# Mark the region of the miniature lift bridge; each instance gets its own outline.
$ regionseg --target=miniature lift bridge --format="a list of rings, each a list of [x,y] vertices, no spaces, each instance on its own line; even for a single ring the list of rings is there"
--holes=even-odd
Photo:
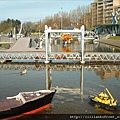
[[[52,30],[50,26],[49,29],[47,25],[45,25],[45,38],[46,42],[45,40],[46,44],[46,59],[45,63],[49,63],[50,61],[49,57],[51,54],[51,43],[52,45],[51,38],[51,33],[78,33],[81,38],[81,58],[80,56],[81,60],[81,63],[85,64],[84,63],[84,25],[81,26],[80,30]]]

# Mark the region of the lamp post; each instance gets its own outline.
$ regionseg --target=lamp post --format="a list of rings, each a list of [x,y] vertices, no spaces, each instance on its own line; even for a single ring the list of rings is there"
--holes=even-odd
[[[62,6],[61,8],[61,31],[62,29]]]

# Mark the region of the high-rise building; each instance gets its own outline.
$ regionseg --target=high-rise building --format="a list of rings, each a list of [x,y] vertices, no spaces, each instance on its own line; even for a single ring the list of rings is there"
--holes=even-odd
[[[92,2],[91,5],[91,15],[92,21],[91,19],[92,23],[92,27],[93,26],[100,24],[110,24],[112,21],[112,12],[114,15],[117,10],[118,16],[117,14],[117,19],[120,19],[120,0],[94,0],[93,4]]]
[[[97,24],[97,3],[95,2],[93,3],[91,3],[91,18],[92,26],[98,25]]]

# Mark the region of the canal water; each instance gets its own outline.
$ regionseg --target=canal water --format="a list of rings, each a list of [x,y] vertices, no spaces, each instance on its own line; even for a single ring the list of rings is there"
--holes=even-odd
[[[37,119],[38,116],[38,119],[42,113],[42,115],[49,114],[70,114],[92,114],[120,114],[120,112],[113,111],[109,111],[101,108],[96,107],[90,104],[89,103],[89,95],[94,95],[100,92],[104,91],[104,87],[108,88],[112,94],[114,98],[120,102],[120,93],[119,95],[120,87],[120,65],[88,65],[82,66],[78,64],[61,64],[47,65],[36,63],[29,64],[29,63],[24,64],[22,63],[10,63],[1,65],[0,74],[0,99],[4,99],[8,96],[13,96],[23,91],[33,91],[41,89],[57,89],[57,91],[52,101],[52,103],[50,107],[42,111],[37,113],[38,115],[36,116],[26,116],[32,119],[34,117]],[[20,75],[20,71],[26,66],[27,70],[27,74],[25,75]]]
[[[41,120],[41,116],[44,116],[45,119],[49,119],[49,115],[62,115],[64,120],[64,115],[68,115],[67,117],[71,115],[92,115],[96,114],[101,115],[101,114],[118,115],[120,114],[120,111],[111,111],[100,108],[98,106],[94,106],[89,103],[89,95],[94,95],[100,92],[104,91],[104,87],[108,88],[112,94],[114,98],[120,102],[120,93],[119,95],[120,87],[120,65],[86,65],[82,66],[78,64],[55,64],[45,65],[40,63],[34,63],[36,62],[30,63],[13,63],[1,64],[0,71],[0,99],[4,99],[8,96],[13,96],[23,91],[35,91],[41,89],[57,89],[57,91],[52,101],[52,103],[50,107],[44,110],[37,113],[37,115],[31,115],[24,117],[18,119],[30,119]],[[111,52],[120,52],[119,48],[114,48],[110,46],[102,44],[95,43],[95,44],[86,43],[85,48],[86,51]],[[78,45],[80,44],[68,46],[71,49],[64,48],[65,46],[63,47],[59,44],[55,45],[55,43],[53,48],[52,46],[52,50],[56,52],[57,51],[69,52],[72,51],[79,51],[80,46]],[[20,75],[20,71],[24,69],[25,66],[27,69],[27,74],[25,75]]]

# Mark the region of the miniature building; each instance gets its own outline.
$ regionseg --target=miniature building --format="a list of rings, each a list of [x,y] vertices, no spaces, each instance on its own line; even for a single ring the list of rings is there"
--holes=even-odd
[[[112,23],[112,12],[114,15],[117,10],[118,14],[117,18],[119,21],[120,17],[120,0],[94,0],[93,4],[92,2],[91,5],[91,11],[92,25],[93,26],[100,24],[108,24]]]

